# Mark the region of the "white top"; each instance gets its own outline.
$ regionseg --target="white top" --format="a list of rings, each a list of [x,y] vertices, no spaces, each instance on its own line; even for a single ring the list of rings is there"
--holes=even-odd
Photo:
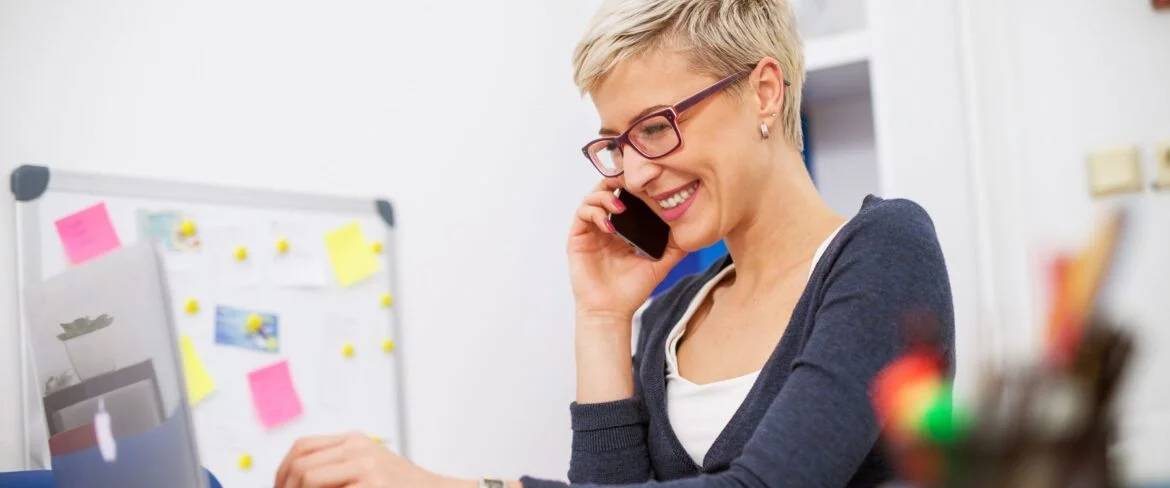
[[[677,348],[690,319],[712,289],[735,270],[733,263],[719,273],[699,290],[680,319],[668,335],[666,343],[666,401],[669,421],[675,434],[690,457],[697,465],[701,466],[708,450],[738,409],[754,384],[760,370],[738,377],[705,384],[695,384],[682,377],[678,372]],[[829,244],[840,229],[839,227],[823,241],[816,252],[809,270],[809,276]]]

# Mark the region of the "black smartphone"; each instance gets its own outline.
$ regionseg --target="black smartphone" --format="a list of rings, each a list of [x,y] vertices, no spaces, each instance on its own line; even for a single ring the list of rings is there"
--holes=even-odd
[[[619,188],[617,197],[624,205],[626,209],[623,213],[609,214],[609,220],[613,225],[616,233],[642,253],[653,260],[660,260],[664,255],[669,239],[670,227],[666,222],[656,215],[654,211],[639,198]]]

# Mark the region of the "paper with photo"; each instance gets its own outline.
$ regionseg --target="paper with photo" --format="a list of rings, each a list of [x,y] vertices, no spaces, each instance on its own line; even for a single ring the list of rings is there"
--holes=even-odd
[[[58,235],[71,264],[78,265],[118,248],[122,245],[113,225],[104,202],[92,206],[57,220],[55,224]]]
[[[216,309],[215,332],[215,343],[258,351],[276,353],[280,352],[280,334],[279,319],[277,315],[269,313],[219,305]],[[261,322],[257,330],[249,330],[248,321],[251,316],[258,317]]]
[[[202,246],[201,238],[198,232],[189,236],[182,235],[181,224],[185,221],[195,221],[191,215],[173,211],[144,211],[139,211],[139,222],[142,235],[146,236],[158,244],[161,249],[170,252],[199,252]]]
[[[216,385],[198,354],[190,337],[183,334],[180,343],[180,350],[188,396],[189,404],[193,405],[199,402],[215,391]]]
[[[283,241],[287,246],[287,250],[273,254],[269,269],[269,280],[274,286],[293,287],[325,287],[329,281],[325,248],[320,239],[315,237],[313,233],[304,227],[285,222],[272,223],[269,241],[275,249],[277,243]]]
[[[287,360],[282,360],[273,364],[253,371],[248,374],[249,384],[255,412],[261,423],[267,429],[275,428],[299,417],[303,412],[303,406],[294,384]]]
[[[330,262],[337,282],[344,287],[348,287],[369,277],[379,270],[380,263],[372,249],[373,244],[366,239],[359,223],[354,222],[329,232],[325,237]]]

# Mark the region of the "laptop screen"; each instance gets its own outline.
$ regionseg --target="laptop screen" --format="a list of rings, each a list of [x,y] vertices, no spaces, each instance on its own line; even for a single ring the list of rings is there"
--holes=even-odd
[[[146,242],[118,249],[23,290],[27,333],[44,414],[53,469],[57,487],[88,487],[163,486],[179,488],[200,488],[206,485],[195,445],[164,274],[159,258],[151,244]]]

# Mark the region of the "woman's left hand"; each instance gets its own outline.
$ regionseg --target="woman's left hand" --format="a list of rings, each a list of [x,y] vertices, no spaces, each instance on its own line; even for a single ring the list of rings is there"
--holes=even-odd
[[[276,472],[275,488],[307,488],[360,487],[364,488],[401,487],[440,488],[463,486],[459,481],[442,477],[416,466],[365,435],[353,433],[349,434],[305,437],[296,441]]]

